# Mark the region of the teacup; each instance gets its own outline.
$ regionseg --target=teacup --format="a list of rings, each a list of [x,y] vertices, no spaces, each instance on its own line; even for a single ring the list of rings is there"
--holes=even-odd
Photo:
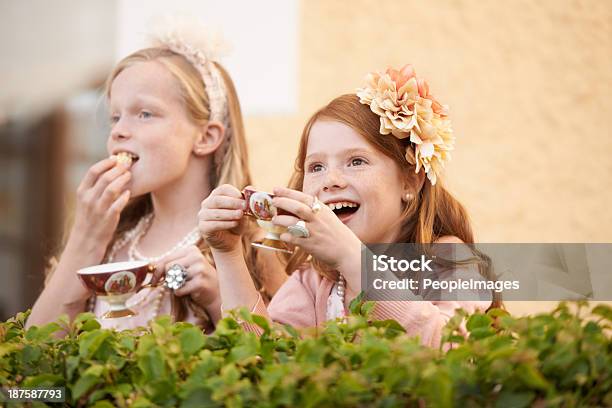
[[[287,253],[292,253],[291,249],[280,239],[280,235],[288,230],[286,227],[275,225],[270,220],[276,215],[293,215],[292,213],[285,211],[274,206],[272,202],[274,195],[269,193],[250,189],[245,189],[241,192],[247,204],[244,214],[250,216],[255,217],[257,224],[267,232],[262,241],[258,242],[253,242],[251,246]]]
[[[88,289],[95,293],[99,298],[105,301],[109,304],[109,311],[102,316],[102,318],[117,318],[137,315],[137,314],[126,306],[126,301],[143,287],[143,283],[148,273],[154,270],[154,266],[145,261],[129,261],[127,262],[122,262],[103,264],[87,267],[77,271],[78,276]]]

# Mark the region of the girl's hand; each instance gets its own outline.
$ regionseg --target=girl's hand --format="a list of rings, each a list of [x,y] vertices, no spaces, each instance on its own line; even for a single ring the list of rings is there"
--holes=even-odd
[[[127,204],[130,197],[130,192],[127,187],[131,177],[131,173],[126,165],[118,163],[115,157],[111,157],[94,164],[85,175],[77,190],[77,196],[75,220],[71,235],[77,235],[77,241],[90,243],[101,248],[102,253],[110,241],[117,226],[120,214]]]
[[[216,269],[207,261],[199,248],[195,245],[191,245],[177,250],[160,261],[154,273],[152,282],[157,283],[162,277],[173,265],[177,264],[185,268],[187,274],[186,281],[182,287],[173,292],[178,296],[190,296],[197,303],[206,309],[211,305],[219,302],[219,289]]]
[[[230,252],[240,249],[240,234],[239,229],[244,214],[245,202],[240,191],[232,185],[224,184],[214,189],[206,199],[202,203],[200,212],[198,214],[198,226],[202,236],[211,248],[224,252]]]
[[[274,224],[286,227],[294,225],[299,221],[303,220],[310,234],[308,238],[296,237],[287,232],[280,235],[281,240],[300,247],[320,261],[337,270],[342,269],[343,264],[350,260],[354,263],[355,259],[361,260],[361,240],[343,223],[338,218],[328,206],[321,203],[321,209],[315,214],[311,207],[314,201],[313,197],[302,192],[286,188],[274,188],[273,204],[277,207],[290,212],[297,216],[285,215],[277,215],[271,220]]]

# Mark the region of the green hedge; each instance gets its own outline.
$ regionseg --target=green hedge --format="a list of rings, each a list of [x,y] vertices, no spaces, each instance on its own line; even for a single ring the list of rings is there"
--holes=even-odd
[[[455,347],[448,352],[421,346],[417,339],[406,337],[395,321],[367,322],[373,304],[365,302],[352,304],[352,314],[347,323],[331,322],[319,330],[299,333],[291,327],[269,326],[263,318],[240,311],[240,317],[261,326],[266,332],[260,337],[243,331],[234,318],[222,319],[214,335],[203,335],[198,328],[186,323],[172,324],[168,318],[159,318],[147,330],[118,332],[101,329],[92,314],[83,314],[70,324],[66,318],[45,326],[23,329],[27,312],[0,324],[0,383],[9,387],[65,386],[68,406],[122,407],[167,406],[195,407],[222,406],[286,407],[333,406],[433,406],[490,406],[511,407],[534,406],[612,406],[611,347],[610,336],[612,309],[602,304],[590,310],[583,304],[559,304],[554,312],[530,317],[514,318],[500,310],[468,316],[459,311],[444,330],[444,343],[453,342]],[[459,335],[458,327],[467,318],[468,339]],[[61,329],[68,333],[62,338],[52,334]]]

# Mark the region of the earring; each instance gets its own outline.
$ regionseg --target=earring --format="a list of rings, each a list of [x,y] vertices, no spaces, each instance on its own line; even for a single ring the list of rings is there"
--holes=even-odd
[[[413,197],[412,193],[408,192],[406,194],[405,192],[404,198],[403,196],[405,202],[408,202],[412,200],[413,198]]]

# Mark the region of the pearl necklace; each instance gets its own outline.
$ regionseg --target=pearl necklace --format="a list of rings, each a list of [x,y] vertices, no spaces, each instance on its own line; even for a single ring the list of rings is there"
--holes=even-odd
[[[134,240],[137,235],[141,235],[144,227],[149,225],[149,224],[152,219],[152,213],[141,218],[135,227],[128,231],[123,234],[120,238],[115,241],[106,259],[107,263],[113,262],[116,253],[122,248],[129,242]],[[128,252],[129,261],[133,261],[135,260]]]
[[[131,241],[130,247],[128,250],[128,257],[129,261],[140,260],[144,260],[150,263],[155,263],[179,249],[197,243],[200,239],[200,235],[197,227],[191,231],[173,247],[160,256],[152,257],[145,257],[136,248],[139,241],[145,235],[149,228],[154,214],[150,213],[142,217],[134,228],[128,231],[119,239],[114,243],[107,258],[107,262],[112,262],[117,251],[124,247],[127,243]],[[159,314],[163,299],[168,291],[166,287],[162,286],[154,300],[152,316],[150,320],[154,320]],[[149,298],[149,293],[137,302],[130,305],[129,307],[134,307],[139,305]],[[91,298],[89,310],[93,313],[95,306],[95,296]],[[156,291],[153,288],[151,292]]]
[[[337,282],[334,286],[328,298],[327,305],[327,311],[326,316],[327,320],[334,320],[339,318],[343,320],[343,322],[346,317],[345,306],[344,307],[345,299],[346,285],[346,281],[344,277],[339,273]]]
[[[339,278],[337,290],[338,295],[341,299],[342,300],[342,304],[344,305],[345,299],[345,295],[346,281],[342,274],[339,274]]]
[[[201,238],[198,227],[196,227],[192,230],[170,249],[161,255],[153,257],[147,257],[143,255],[138,251],[137,246],[141,239],[146,233],[150,227],[153,216],[152,213],[141,219],[136,227],[134,235],[130,237],[132,242],[128,251],[129,260],[142,260],[147,261],[150,263],[156,263],[179,249],[196,244]]]

